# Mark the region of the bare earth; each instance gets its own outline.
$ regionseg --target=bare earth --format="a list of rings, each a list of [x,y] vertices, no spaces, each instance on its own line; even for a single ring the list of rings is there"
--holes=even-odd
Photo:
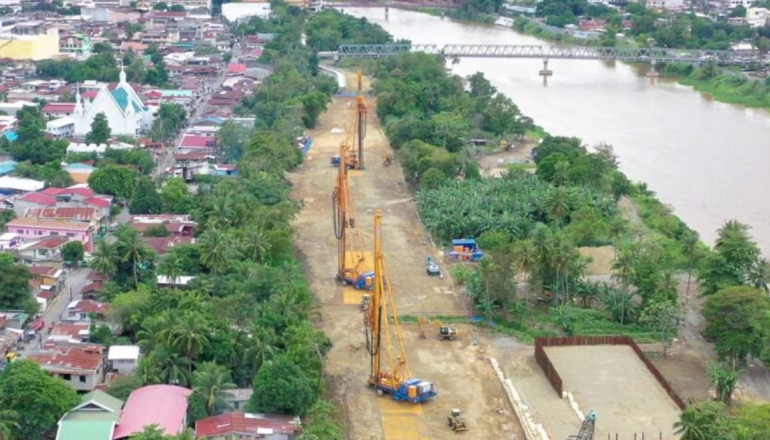
[[[634,435],[645,434],[645,438],[658,439],[661,432],[663,440],[675,440],[672,425],[679,419],[680,410],[661,387],[629,346],[573,346],[571,347],[547,347],[546,352],[562,378],[564,390],[572,393],[581,410],[586,413],[592,410],[597,412],[596,438],[600,439],[617,434],[624,439],[630,439]]]
[[[392,402],[389,397],[379,397],[367,385],[369,362],[363,334],[363,318],[358,306],[359,292],[343,290],[335,281],[337,243],[332,234],[331,194],[338,171],[329,164],[330,157],[337,153],[352,115],[350,98],[335,98],[313,132],[314,143],[303,165],[290,175],[294,198],[305,203],[295,222],[297,243],[312,288],[322,306],[320,327],[333,341],[326,372],[332,397],[341,408],[348,438],[354,440],[448,439],[455,436],[446,425],[446,417],[452,408],[462,409],[469,429],[463,436],[472,439],[495,439],[524,438],[518,422],[487,359],[497,355],[487,336],[479,333],[479,346],[473,346],[474,327],[459,325],[460,340],[442,342],[433,337],[436,327],[425,330],[429,338],[421,339],[416,324],[402,324],[409,369],[413,376],[436,382],[439,397],[423,405]],[[427,277],[423,260],[429,255],[439,258],[422,228],[397,163],[387,168],[381,165],[388,146],[374,114],[374,100],[369,100],[368,127],[366,137],[365,170],[350,172],[350,186],[356,202],[356,224],[362,234],[365,250],[371,250],[374,209],[383,209],[383,245],[391,284],[394,288],[399,315],[468,315],[465,299],[458,296],[449,278]]]

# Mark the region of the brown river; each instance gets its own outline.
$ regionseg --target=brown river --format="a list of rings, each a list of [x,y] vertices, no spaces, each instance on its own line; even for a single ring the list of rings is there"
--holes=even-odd
[[[543,61],[531,59],[488,59],[466,58],[452,68],[455,74],[466,76],[480,71],[502,92],[513,99],[520,109],[551,134],[577,136],[590,146],[602,142],[613,145],[622,169],[632,180],[644,182],[710,245],[715,238],[717,230],[725,220],[735,219],[752,226],[752,233],[766,255],[770,255],[770,196],[766,192],[770,187],[770,115],[766,111],[719,103],[688,87],[659,80],[653,83],[644,74],[645,70],[622,63],[578,60],[550,60],[549,67],[554,73],[545,87],[538,73]],[[406,38],[416,43],[447,44],[549,44],[545,41],[501,27],[457,22],[421,13],[391,9],[387,21],[383,9],[365,8],[346,8],[345,12],[366,18],[381,25],[396,38]]]

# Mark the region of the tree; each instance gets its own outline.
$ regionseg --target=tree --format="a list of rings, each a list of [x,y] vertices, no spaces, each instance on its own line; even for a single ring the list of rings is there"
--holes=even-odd
[[[758,357],[762,352],[765,340],[770,334],[770,301],[761,290],[749,287],[728,287],[708,297],[705,302],[702,312],[707,322],[707,326],[703,334],[706,339],[714,343],[717,354],[733,368],[743,365],[749,356]]]
[[[230,163],[236,163],[243,155],[244,150],[248,142],[250,133],[248,129],[242,125],[232,120],[226,120],[222,125],[220,129],[217,133],[218,143],[224,159]]]
[[[77,263],[83,260],[84,256],[84,247],[81,241],[73,240],[68,242],[62,247],[61,254],[63,261],[71,263]]]
[[[316,399],[314,380],[306,376],[306,372],[289,357],[282,355],[277,357],[272,361],[262,366],[255,378],[253,384],[253,393],[246,407],[247,412],[259,412],[304,415],[310,408]]]
[[[59,379],[51,377],[35,362],[24,360],[18,360],[8,365],[0,378],[0,406],[5,410],[15,411],[19,416],[19,426],[15,433],[15,437],[19,439],[37,439],[50,435],[55,431],[58,420],[80,400],[73,388]]]
[[[724,404],[728,405],[731,403],[732,395],[736,387],[738,380],[738,375],[737,371],[727,366],[710,362],[708,365],[708,373],[715,391],[715,400]]]
[[[17,310],[23,310],[31,315],[37,312],[38,306],[32,295],[30,294],[28,282],[31,277],[29,269],[25,265],[13,264],[9,265],[3,264],[0,268],[0,307],[4,309]]]
[[[89,267],[96,271],[101,273],[109,277],[113,276],[117,271],[116,260],[118,259],[116,247],[111,243],[103,239],[97,241],[96,250],[93,252],[91,261],[89,263]]]
[[[173,348],[184,354],[191,363],[209,344],[209,330],[208,325],[203,316],[196,312],[188,312],[178,318],[171,328],[167,332],[167,342]]]
[[[19,416],[17,412],[12,410],[0,410],[0,440],[14,440],[14,432],[19,429]]]
[[[145,266],[152,261],[153,251],[136,230],[129,226],[123,226],[115,233],[118,239],[115,246],[116,254],[122,263],[129,264],[134,277],[134,286],[138,286],[139,282],[139,272],[140,266]]]
[[[111,130],[107,119],[104,113],[98,113],[95,117],[91,125],[91,131],[86,135],[85,140],[86,144],[96,144],[98,145],[107,143],[111,135]]]
[[[303,420],[303,431],[298,440],[344,440],[345,436],[341,422],[333,419],[337,412],[336,408],[331,403],[319,399],[312,406]]]
[[[169,9],[170,12],[184,12],[185,10],[184,6],[179,4],[173,4],[175,5],[171,5]]]
[[[110,395],[118,399],[125,401],[129,398],[130,393],[144,385],[140,377],[136,375],[119,375],[108,382],[106,392]]]
[[[680,420],[674,423],[673,427],[680,440],[714,440],[720,438],[720,434],[724,432],[726,419],[724,405],[716,402],[698,402],[700,403],[691,404],[686,407],[680,416]]]
[[[683,322],[683,312],[680,304],[674,301],[666,300],[662,300],[649,303],[640,316],[640,322],[648,325],[657,331],[661,342],[663,346],[663,356],[667,358],[667,350],[671,343],[672,338],[677,334],[679,328]]]
[[[187,183],[181,178],[176,177],[166,181],[161,190],[160,195],[163,208],[163,212],[167,213],[184,214],[189,213],[195,208],[195,201],[194,197],[190,195]],[[231,121],[226,121],[224,125]]]
[[[749,227],[734,220],[725,223],[719,231],[719,236],[714,247],[714,251],[707,257],[703,268],[699,274],[701,282],[701,291],[703,295],[711,295],[726,287],[745,285],[749,280],[752,269],[761,252],[757,245],[748,234]]]
[[[130,437],[131,440],[173,440],[176,438],[174,436],[166,435],[163,430],[159,428],[157,424],[152,424],[154,425],[145,426],[141,433],[135,434]]]
[[[129,208],[130,214],[159,214],[162,209],[162,204],[161,197],[154,182],[148,177],[142,176],[135,180],[133,192]]]
[[[163,2],[159,2],[152,6],[153,10],[160,11],[165,11],[169,8],[168,7],[167,3]]]
[[[192,379],[193,390],[201,395],[204,399],[206,408],[209,415],[213,415],[218,414],[230,408],[230,404],[226,400],[229,395],[227,391],[235,388],[235,384],[232,383],[231,375],[226,367],[217,364],[213,362],[205,362],[198,365],[196,370],[193,374]]]
[[[130,200],[133,194],[134,180],[136,175],[136,171],[126,167],[114,165],[110,165],[96,169],[91,173],[88,179],[89,187],[97,193],[112,195],[123,200]]]

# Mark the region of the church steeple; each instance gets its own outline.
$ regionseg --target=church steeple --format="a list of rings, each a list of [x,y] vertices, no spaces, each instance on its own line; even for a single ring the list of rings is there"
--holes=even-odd
[[[125,84],[127,83],[125,69],[124,71],[124,66],[122,60],[120,62],[120,66],[121,70],[119,76],[120,85],[121,84]]]
[[[76,88],[76,98],[75,96],[76,102],[74,112],[76,116],[82,116],[84,113],[84,109],[81,96],[79,87],[79,83],[77,83]]]

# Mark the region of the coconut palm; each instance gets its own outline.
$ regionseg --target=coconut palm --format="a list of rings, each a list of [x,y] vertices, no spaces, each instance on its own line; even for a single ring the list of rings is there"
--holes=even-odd
[[[527,283],[530,289],[533,287],[530,284],[537,266],[537,251],[532,240],[523,240],[516,243],[514,247],[514,251],[516,256],[516,263],[521,271],[527,273]]]
[[[116,261],[118,258],[116,251],[115,246],[103,239],[102,239],[97,242],[96,250],[93,252],[91,261],[89,263],[90,268],[109,277],[113,276],[117,271]]]
[[[138,277],[139,268],[151,260],[153,251],[140,235],[138,231],[130,227],[124,227],[117,232],[118,241],[116,243],[116,248],[118,256],[122,262],[130,263],[132,268],[135,286],[139,284]]]
[[[547,210],[557,221],[557,223],[561,223],[565,216],[568,214],[571,204],[572,195],[568,187],[561,186],[550,188],[545,201]]]
[[[262,262],[266,254],[270,249],[270,245],[262,228],[252,227],[245,232],[243,242],[244,246],[244,250],[243,252],[244,256],[258,262]]]
[[[720,403],[704,401],[705,402],[691,403],[683,410],[679,420],[673,424],[675,434],[679,436],[681,440],[713,440],[721,437],[720,433],[724,430],[725,426],[726,411],[724,405]]]
[[[204,399],[207,411],[209,415],[214,415],[231,408],[230,404],[225,400],[231,395],[227,391],[235,388],[235,385],[227,368],[212,362],[205,362],[198,365],[196,370],[192,376],[192,382],[193,390],[201,395]]]
[[[176,287],[176,283],[184,274],[183,259],[176,253],[172,252],[165,255],[158,268],[159,273],[166,276],[171,284]]]
[[[157,379],[162,383],[186,386],[189,382],[189,374],[191,367],[191,362],[189,359],[179,355],[177,351],[166,345],[162,344],[146,357],[148,364],[146,372],[154,374]]]
[[[673,426],[675,430],[675,435],[680,436],[680,440],[706,440],[703,431],[703,427],[696,411],[689,407],[687,407],[682,413],[679,421],[675,422]]]
[[[274,345],[276,336],[272,333],[260,327],[255,329],[249,336],[245,353],[244,352],[245,361],[252,367],[253,371],[257,371],[264,363],[272,359],[278,351]]]
[[[205,266],[215,274],[219,274],[224,273],[229,266],[235,261],[242,257],[231,235],[221,229],[215,228],[209,228],[200,236],[200,243],[202,247],[200,261]]]
[[[687,268],[687,279],[685,296],[689,297],[690,286],[693,268],[695,254],[697,250],[700,241],[697,233],[688,229],[683,235],[682,240],[683,248],[684,252],[688,259]]]
[[[166,333],[166,341],[170,347],[184,354],[190,362],[209,345],[209,330],[202,315],[196,312],[190,312],[178,318]]]
[[[569,169],[570,165],[568,161],[564,160],[561,160],[554,165],[554,173],[551,180],[554,185],[558,186],[562,186],[568,181],[569,177]]]
[[[770,283],[770,262],[764,258],[759,258],[753,263],[750,275],[750,283],[756,288],[762,290],[766,293],[770,293],[770,289],[768,287],[768,283]]]
[[[160,372],[159,366],[154,362],[154,358],[150,355],[141,358],[137,367],[136,374],[144,385],[156,384],[161,383]]]
[[[16,411],[10,410],[0,410],[0,440],[14,440],[14,431],[19,428],[19,415]]]

